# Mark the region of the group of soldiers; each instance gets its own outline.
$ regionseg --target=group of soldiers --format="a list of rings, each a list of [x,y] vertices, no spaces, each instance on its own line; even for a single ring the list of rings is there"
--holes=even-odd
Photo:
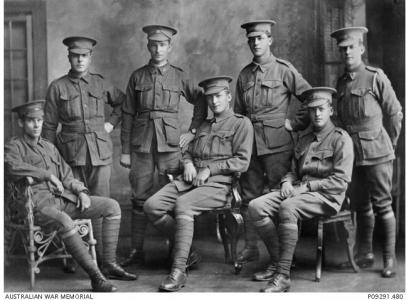
[[[289,62],[275,57],[271,52],[273,20],[259,20],[243,24],[253,59],[241,72],[237,80],[235,98],[232,102],[230,76],[216,76],[208,78],[195,85],[182,70],[167,61],[177,29],[167,26],[150,24],[142,29],[147,34],[150,62],[131,74],[125,94],[110,84],[100,75],[89,72],[95,40],[85,37],[71,37],[64,39],[71,68],[68,74],[50,83],[45,100],[38,100],[15,107],[24,135],[12,139],[5,147],[5,172],[14,182],[28,177],[33,179],[35,221],[45,227],[58,228],[68,250],[83,269],[90,275],[93,291],[112,292],[118,289],[107,279],[134,280],[138,277],[122,268],[145,260],[143,246],[148,221],[169,240],[171,271],[158,288],[162,291],[178,291],[186,284],[188,267],[200,261],[201,257],[192,245],[194,224],[194,217],[205,211],[223,207],[230,201],[231,180],[235,173],[241,173],[240,183],[243,202],[241,210],[245,226],[245,246],[236,259],[241,263],[258,260],[257,235],[263,240],[269,253],[269,263],[264,270],[253,275],[253,280],[268,281],[262,292],[284,292],[290,289],[290,269],[298,237],[298,220],[333,215],[339,211],[348,192],[353,210],[357,212],[357,262],[360,267],[370,267],[374,262],[372,240],[376,214],[381,223],[383,234],[383,264],[382,277],[393,277],[396,273],[395,242],[395,219],[391,204],[392,163],[403,116],[401,106],[388,79],[381,69],[366,66],[362,60],[365,27],[346,27],[330,34],[337,42],[346,71],[338,80],[336,90],[329,87],[312,87]],[[113,148],[110,132],[121,122],[122,152],[119,164],[130,169],[129,179],[132,190],[131,253],[120,265],[116,260],[116,250],[121,219],[120,205],[110,197],[110,183]],[[96,239],[97,266],[93,262],[71,221],[76,218],[91,218]],[[192,121],[187,133],[181,134],[179,112],[181,96],[194,105]],[[287,118],[288,110],[294,97],[303,103],[292,120]],[[107,121],[105,115],[105,103],[114,108]],[[154,174],[157,169],[159,190],[154,187]],[[173,181],[169,183],[167,173],[176,175]],[[207,119],[207,106],[212,112],[213,118]],[[297,141],[291,134],[300,130]],[[364,193],[356,193],[355,188],[362,188]],[[336,106],[332,101],[336,94]]]

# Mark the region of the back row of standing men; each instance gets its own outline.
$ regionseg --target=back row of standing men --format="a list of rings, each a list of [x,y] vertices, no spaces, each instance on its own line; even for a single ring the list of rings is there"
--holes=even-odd
[[[71,69],[68,74],[52,82],[46,97],[43,136],[56,144],[62,155],[72,168],[74,176],[84,182],[92,195],[109,197],[113,145],[109,134],[118,123],[122,112],[121,140],[122,144],[121,165],[130,168],[129,178],[132,189],[132,250],[124,266],[144,260],[143,246],[147,219],[143,209],[145,201],[156,192],[153,188],[153,174],[158,169],[160,188],[167,183],[166,172],[176,172],[180,168],[181,152],[193,139],[199,126],[207,117],[207,106],[202,92],[186,75],[184,71],[168,62],[168,56],[172,48],[172,38],[178,31],[168,26],[152,25],[142,28],[148,37],[148,48],[151,58],[148,64],[132,73],[125,94],[112,86],[100,75],[89,72],[93,48],[97,41],[84,37],[69,37],[62,42],[68,47]],[[361,57],[364,52],[363,35],[368,30],[363,27],[351,27],[334,31],[331,36],[336,39],[346,71],[337,81],[337,104],[336,109],[338,125],[348,132],[354,144],[355,162],[352,181],[358,183],[351,185],[369,191],[352,198],[353,209],[357,211],[358,264],[364,267],[371,266],[374,260],[372,241],[374,223],[374,210],[381,221],[384,234],[383,247],[384,269],[381,276],[390,277],[394,276],[395,256],[395,220],[391,205],[392,163],[403,117],[400,104],[387,77],[382,70],[365,65]],[[245,222],[245,246],[238,256],[240,263],[256,260],[259,256],[254,225],[248,212],[248,206],[251,200],[262,195],[265,187],[273,188],[278,187],[282,177],[289,172],[294,146],[291,131],[304,130],[310,122],[304,108],[300,109],[293,120],[287,119],[287,112],[293,96],[303,102],[302,93],[312,87],[288,61],[274,57],[270,48],[273,42],[272,27],[276,22],[270,20],[261,20],[243,24],[254,60],[242,70],[238,78],[233,111],[250,118],[254,129],[254,140],[250,164],[247,172],[241,175],[241,183],[243,203],[241,211]],[[180,134],[179,107],[181,96],[194,105],[192,122],[187,133]],[[102,240],[102,221],[94,222],[94,232],[97,240]],[[263,280],[270,280],[275,270],[273,265],[258,277]],[[105,102],[114,108],[106,123],[104,108]],[[187,263],[192,264],[200,258],[193,250]],[[310,179],[307,187],[309,191],[317,189]],[[167,219],[161,218],[154,221],[154,226],[158,226]],[[62,125],[60,134],[56,135],[58,124]],[[102,253],[101,244],[97,244],[97,252]]]

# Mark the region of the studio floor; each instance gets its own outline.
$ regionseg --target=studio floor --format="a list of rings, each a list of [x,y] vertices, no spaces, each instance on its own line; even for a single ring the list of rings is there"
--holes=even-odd
[[[296,252],[296,265],[291,273],[292,285],[290,292],[405,292],[405,255],[404,240],[398,242],[397,249],[398,266],[396,278],[384,279],[380,277],[382,262],[379,242],[375,246],[376,260],[374,266],[359,273],[354,273],[351,269],[341,270],[334,266],[346,260],[346,253],[343,245],[331,237],[327,237],[326,263],[323,267],[321,282],[315,282],[315,265],[316,243],[315,237],[301,237]],[[267,260],[266,250],[263,244],[259,243],[261,254],[260,260],[246,265],[239,275],[234,274],[233,266],[224,264],[224,255],[222,244],[213,237],[196,238],[194,243],[201,254],[203,259],[198,266],[189,272],[186,286],[180,291],[185,292],[257,292],[267,283],[251,281],[252,273],[265,267]],[[156,292],[160,283],[165,277],[169,270],[165,263],[167,252],[167,247],[164,241],[158,236],[154,236],[146,240],[145,248],[147,255],[145,265],[137,267],[133,266],[127,269],[137,273],[139,277],[137,281],[114,281],[120,292]],[[61,263],[56,261],[45,263],[41,268],[41,272],[36,276],[35,292],[90,292],[90,282],[84,272],[80,269],[74,274],[66,274],[62,272]],[[4,268],[4,292],[21,292],[30,291],[26,262],[22,260],[16,260]],[[120,239],[118,255],[122,257],[128,251],[129,239]]]

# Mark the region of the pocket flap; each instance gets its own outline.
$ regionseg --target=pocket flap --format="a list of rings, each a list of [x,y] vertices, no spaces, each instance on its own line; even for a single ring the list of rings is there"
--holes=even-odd
[[[351,94],[357,96],[362,96],[369,92],[369,89],[363,88],[359,88],[357,89],[351,90]]]
[[[64,144],[70,142],[75,141],[76,137],[76,135],[68,134],[60,134],[59,137],[60,142]]]
[[[285,123],[285,119],[276,119],[272,120],[265,120],[263,121],[263,125],[266,126],[270,127],[277,128],[283,127]]]
[[[270,88],[274,88],[279,87],[282,83],[281,81],[275,80],[267,80],[262,82],[262,85],[267,87]]]
[[[91,97],[99,99],[100,98],[102,98],[102,93],[99,91],[88,91],[88,93]]]
[[[106,132],[96,132],[96,136],[97,138],[106,142],[108,142],[110,138],[109,134]]]
[[[375,130],[370,131],[366,131],[360,132],[358,134],[360,138],[360,139],[367,140],[375,140],[379,135],[381,130],[380,128]]]
[[[178,121],[177,119],[167,118],[163,118],[163,120],[164,124],[174,128],[178,128]]]
[[[244,87],[242,87],[244,91],[245,91],[254,86],[255,83],[251,81],[247,82],[242,86]]]
[[[234,132],[232,131],[218,131],[220,132],[216,132],[215,135],[216,136],[217,136],[222,139],[225,139],[229,137],[233,136]]]
[[[316,158],[320,160],[325,159],[329,157],[333,157],[333,153],[335,153],[331,150],[320,150],[322,151],[318,151],[312,154],[312,158]]]
[[[133,123],[133,127],[136,128],[140,127],[145,126],[148,120],[144,119],[135,119]]]
[[[151,85],[141,85],[139,84],[135,86],[135,90],[140,91],[145,91],[150,90],[154,87]]]
[[[61,93],[59,98],[62,100],[66,101],[70,100],[66,92],[63,92]]]
[[[175,85],[165,84],[163,84],[163,89],[166,90],[172,91],[175,92],[180,92],[180,87]]]
[[[52,162],[57,165],[60,165],[60,163],[57,158],[51,155],[50,157]]]

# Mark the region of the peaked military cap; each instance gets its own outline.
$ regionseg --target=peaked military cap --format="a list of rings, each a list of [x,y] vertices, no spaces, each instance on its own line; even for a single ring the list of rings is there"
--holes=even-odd
[[[215,94],[220,92],[224,90],[230,90],[230,88],[229,84],[232,80],[232,78],[228,76],[217,76],[213,77],[207,78],[201,81],[198,85],[203,88],[205,96],[206,95]]]
[[[247,37],[251,37],[258,36],[264,33],[269,34],[271,34],[271,29],[274,24],[276,24],[276,22],[272,20],[255,20],[257,21],[253,21],[245,23],[241,25],[241,28],[246,29],[246,33]]]
[[[171,40],[173,36],[177,33],[177,29],[174,28],[169,26],[163,25],[147,25],[142,28],[142,29],[147,35],[149,40],[162,41]]]
[[[336,39],[337,40],[337,44],[339,47],[343,47],[351,45],[357,42],[363,42],[363,34],[368,32],[368,29],[365,27],[346,27],[337,30],[331,33],[331,37]]]
[[[314,87],[312,88],[307,90],[303,92],[302,97],[304,97],[305,101],[306,101],[307,107],[315,107],[328,103],[332,104],[332,96],[337,92],[334,88],[326,87]]]
[[[12,112],[16,112],[20,118],[29,117],[43,117],[44,113],[44,109],[43,111],[45,100],[34,100],[14,107],[13,109],[12,107]]]
[[[68,51],[77,54],[85,54],[91,51],[96,44],[97,43],[94,39],[86,37],[80,36],[71,36],[73,37],[68,37],[63,40],[63,44],[64,44],[68,47]]]

